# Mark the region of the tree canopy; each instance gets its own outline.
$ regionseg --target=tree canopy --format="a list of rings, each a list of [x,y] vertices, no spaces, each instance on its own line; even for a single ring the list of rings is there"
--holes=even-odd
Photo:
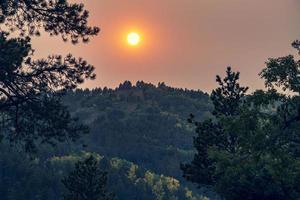
[[[266,66],[259,75],[265,80],[266,91],[258,90],[251,94],[246,94],[247,87],[241,87],[238,82],[239,73],[232,72],[229,67],[223,82],[218,75],[217,80],[220,86],[212,92],[211,99],[214,105],[214,118],[200,122],[196,121],[192,115],[188,121],[196,125],[197,136],[193,139],[196,153],[191,163],[180,165],[186,179],[199,185],[212,188],[226,199],[231,200],[245,199],[250,200],[285,199],[289,200],[296,199],[300,196],[300,184],[299,180],[300,174],[300,95],[299,80],[300,74],[300,62],[290,55],[285,57],[268,59]],[[297,47],[296,42],[292,46]],[[282,91],[289,91],[283,94]]]
[[[78,125],[72,118],[65,107],[60,102],[60,97],[63,91],[76,88],[79,84],[83,83],[85,79],[95,79],[94,67],[81,58],[76,58],[71,55],[64,57],[57,55],[48,56],[48,58],[37,60],[32,59],[34,51],[31,46],[31,36],[39,36],[41,31],[47,32],[51,35],[61,35],[64,41],[71,39],[72,43],[77,43],[80,39],[84,42],[87,42],[91,36],[95,36],[99,31],[99,27],[92,27],[88,25],[88,21],[89,13],[84,8],[83,4],[70,3],[64,0],[22,0],[18,1],[10,0],[0,1],[0,24],[1,28],[0,37],[0,97],[1,139],[5,138],[12,142],[19,142],[25,145],[26,150],[32,150],[36,146],[36,142],[46,142],[52,144],[56,141],[63,141],[67,139],[76,139],[80,134],[88,132],[86,126]],[[16,39],[9,34],[16,31],[20,34]]]
[[[19,31],[21,36],[30,35],[41,35],[41,29],[53,35],[61,35],[64,40],[67,41],[69,37],[73,43],[77,43],[80,39],[84,42],[88,41],[90,36],[94,36],[98,34],[100,28],[96,27],[92,27],[88,25],[89,12],[85,10],[83,4],[71,3],[66,0],[17,0],[19,1],[11,0],[2,0],[0,3],[0,23],[4,24],[8,27],[10,31]]]
[[[99,164],[96,158],[92,154],[91,156],[82,161],[78,161],[75,165],[75,170],[70,173],[68,177],[64,178],[62,181],[64,185],[68,191],[64,198],[64,199],[69,200],[110,200],[114,199],[113,195],[107,191],[106,187],[107,181],[107,173],[102,171],[99,167]]]

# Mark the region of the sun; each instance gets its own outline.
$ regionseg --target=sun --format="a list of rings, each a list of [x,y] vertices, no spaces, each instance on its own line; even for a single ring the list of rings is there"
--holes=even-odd
[[[140,35],[138,33],[134,32],[129,32],[131,33],[128,33],[127,37],[127,41],[129,45],[134,46],[136,46],[140,43],[141,39]]]

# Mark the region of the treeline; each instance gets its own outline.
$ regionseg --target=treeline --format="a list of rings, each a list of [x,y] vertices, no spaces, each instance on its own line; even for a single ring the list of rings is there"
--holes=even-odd
[[[126,81],[115,89],[100,88],[92,90],[77,90],[69,93],[64,97],[64,101],[74,116],[78,117],[80,122],[84,123],[90,127],[90,133],[82,142],[87,150],[99,153],[109,157],[119,157],[135,163],[147,169],[152,170],[157,173],[175,177],[182,180],[182,173],[179,168],[180,163],[191,159],[193,154],[192,145],[192,140],[194,133],[193,127],[187,123],[187,119],[190,113],[195,113],[199,120],[205,119],[211,116],[210,111],[212,108],[208,95],[200,91],[177,89],[169,87],[162,83],[157,86],[140,81],[133,85],[128,81]]]
[[[79,89],[68,92],[63,98],[63,102],[71,112],[72,117],[79,118],[78,123],[83,123],[90,128],[90,133],[81,137],[77,142],[66,141],[60,144],[39,146],[38,151],[32,155],[16,151],[6,146],[2,146],[0,157],[2,175],[0,180],[2,189],[0,196],[4,199],[61,199],[66,190],[61,181],[73,169],[76,162],[83,159],[92,153],[101,159],[100,166],[102,170],[108,172],[108,189],[116,195],[117,199],[127,200],[138,199],[160,199],[164,200],[175,199],[202,199],[200,192],[197,188],[183,180],[179,164],[191,160],[194,153],[192,143],[194,129],[187,121],[190,112],[197,111],[199,120],[209,118],[212,107],[208,94],[202,92],[169,87],[162,83],[157,86],[139,81],[136,85],[132,85],[128,80],[115,89],[99,88],[91,90],[85,90]],[[208,196],[213,195],[208,192]]]

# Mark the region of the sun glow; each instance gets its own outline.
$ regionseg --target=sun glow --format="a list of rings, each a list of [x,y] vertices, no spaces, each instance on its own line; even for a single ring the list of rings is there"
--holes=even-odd
[[[132,46],[136,46],[140,43],[141,39],[140,35],[139,34],[135,32],[132,32],[127,35],[127,40],[128,44]]]

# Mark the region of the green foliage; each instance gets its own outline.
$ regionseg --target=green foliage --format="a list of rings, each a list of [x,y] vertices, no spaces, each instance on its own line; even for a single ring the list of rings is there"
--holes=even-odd
[[[99,167],[97,159],[92,155],[91,156],[82,161],[78,161],[75,165],[75,169],[65,178],[62,181],[64,185],[68,191],[67,195],[65,195],[64,199],[69,200],[107,200],[114,199],[112,195],[108,192],[106,188],[107,180],[107,173],[102,171]]]
[[[150,200],[162,199],[165,200],[175,199],[182,200],[202,200],[201,196],[184,186],[182,182],[172,177],[157,174],[149,170],[147,170],[131,162],[118,158],[113,158],[109,159],[94,153],[82,152],[77,154],[73,154],[61,156],[55,156],[45,159],[29,159],[26,154],[17,152],[9,147],[1,146],[0,157],[0,170],[2,174],[0,177],[0,192],[1,200],[11,200],[9,199],[20,200],[28,199],[35,200],[53,200],[62,199],[63,194],[68,193],[61,180],[65,177],[77,177],[77,175],[73,176],[74,172],[74,165],[79,162],[83,163],[92,156],[96,159],[93,164],[89,169],[94,168],[103,169],[96,174],[103,175],[102,170],[108,172],[106,177],[103,180],[107,178],[107,188],[116,195],[116,199],[129,200],[137,199]],[[90,174],[94,174],[94,169],[92,169]],[[79,185],[76,186],[72,186],[72,190]],[[81,169],[87,165],[83,164]],[[82,170],[84,172],[90,171],[88,170]],[[68,184],[70,180],[66,179]],[[98,165],[94,165],[97,161]]]
[[[19,190],[14,183],[19,183],[25,188],[37,188],[36,190],[26,189],[26,196],[20,195],[17,199],[47,199],[51,200],[58,199],[65,192],[64,187],[60,180],[71,172],[75,163],[89,157],[90,153],[79,153],[83,148],[87,151],[100,153],[104,158],[93,154],[97,159],[101,159],[100,168],[108,172],[108,189],[116,194],[117,199],[143,199],[147,200],[160,199],[182,199],[197,200],[202,198],[196,189],[182,180],[180,171],[178,167],[181,162],[189,161],[193,153],[192,146],[192,128],[186,121],[186,117],[194,110],[199,109],[197,113],[200,119],[210,115],[211,105],[208,95],[201,92],[172,88],[165,85],[156,86],[139,82],[138,87],[132,84],[130,88],[113,90],[107,88],[91,90],[82,90],[70,91],[63,98],[64,104],[68,106],[73,116],[79,117],[78,123],[70,124],[70,128],[83,122],[91,126],[91,133],[80,139],[77,145],[66,143],[58,144],[55,149],[47,145],[39,146],[39,152],[35,155],[39,157],[38,163],[24,160],[24,154],[13,154],[9,157],[9,152],[14,152],[8,147],[7,157],[2,161],[10,165],[11,173],[7,173],[6,179],[10,179],[10,184],[3,185],[2,190],[8,193],[1,196],[4,200],[9,199],[8,195],[17,194],[9,191]],[[58,126],[65,124],[65,117],[61,117]],[[41,116],[37,115],[33,122],[38,121]],[[58,112],[54,115],[48,113],[53,117],[59,117]],[[18,168],[20,161],[25,165]],[[56,112],[53,106],[50,112]],[[47,116],[47,112],[43,113]]]
[[[236,88],[240,88],[237,74],[227,69],[227,77],[223,80],[231,80],[231,87],[223,87],[221,79],[217,79],[221,86],[213,92],[212,99],[215,106],[214,120],[207,120],[203,122],[198,122],[191,117],[190,122],[196,125],[196,131],[198,136],[194,138],[194,146],[197,151],[192,162],[181,166],[185,179],[203,186],[211,187],[223,197],[229,200],[238,200],[243,199],[247,200],[268,199],[293,200],[300,197],[300,168],[299,145],[300,118],[299,77],[299,62],[291,56],[281,58],[271,59],[267,62],[267,66],[261,73],[261,77],[265,79],[266,86],[270,89],[266,92],[259,90],[245,97],[246,88],[241,89],[240,92],[234,92]],[[282,90],[288,90],[295,93],[294,97],[277,92],[278,87]]]
[[[210,115],[211,105],[208,95],[199,91],[195,91],[171,88],[165,85],[157,87],[153,85],[140,82],[134,85],[129,82],[125,82],[125,84],[121,84],[121,88],[117,88],[114,90],[103,89],[87,90],[77,90],[73,92],[69,92],[64,98],[64,102],[70,109],[73,115],[79,118],[79,121],[89,125],[91,131],[89,136],[85,137],[84,142],[86,150],[96,152],[109,157],[119,157],[135,163],[144,168],[169,176],[181,179],[181,173],[178,167],[180,163],[190,160],[193,153],[192,148],[192,139],[193,133],[190,125],[186,123],[186,119],[193,110],[198,110],[197,114],[200,120]],[[129,87],[124,87],[123,85],[132,85]]]
[[[222,81],[220,76],[216,76],[216,81],[219,85],[219,88],[218,88],[214,90],[213,91],[211,95],[211,99],[214,105],[214,109],[213,114],[216,116],[221,115],[230,116],[228,115],[233,115],[237,113],[239,108],[239,104],[241,100],[245,95],[245,94],[248,89],[248,87],[241,87],[238,82],[239,76],[239,72],[232,72],[231,67],[228,67],[226,72],[226,76]]]
[[[110,174],[112,174],[111,181],[117,185],[111,187],[121,188],[125,186],[124,190],[118,190],[118,197],[121,199],[131,197],[128,199],[142,199],[148,200],[156,199],[154,200],[185,199],[189,200],[196,199],[202,199],[200,195],[195,194],[190,190],[182,185],[180,181],[174,178],[162,175],[158,175],[152,172],[153,171],[146,170],[130,162],[118,158],[114,158],[110,160],[111,169]],[[114,175],[119,174],[118,177]],[[122,182],[118,181],[122,180]]]
[[[53,144],[57,141],[76,140],[78,136],[87,132],[87,127],[80,125],[76,125],[76,121],[71,117],[66,108],[61,103],[60,98],[62,91],[76,88],[79,84],[83,83],[85,79],[95,79],[94,68],[81,58],[77,59],[70,55],[64,57],[57,55],[50,56],[45,59],[35,60],[32,58],[34,50],[32,48],[30,42],[30,37],[41,34],[38,32],[42,29],[52,35],[61,35],[65,41],[70,37],[73,43],[77,43],[80,38],[84,41],[88,41],[89,37],[95,35],[99,32],[98,28],[88,26],[87,22],[88,18],[88,13],[84,8],[82,4],[71,4],[64,0],[60,1],[44,0],[40,1],[32,0],[6,0],[0,2],[0,22],[1,30],[7,30],[8,32],[0,31],[0,105],[1,139],[6,139],[10,142],[20,144],[28,151],[34,151],[36,146],[42,143],[48,143]],[[7,36],[17,30],[20,34],[18,38],[12,38]],[[52,109],[47,113],[47,109]]]
[[[287,90],[291,90],[289,91],[300,93],[300,85],[299,87],[300,80],[298,76],[300,72],[299,65],[300,65],[298,60],[297,62],[292,55],[288,55],[290,56],[269,59],[267,63],[267,66],[260,74],[263,79],[265,79],[265,83],[266,87],[272,88],[277,87],[281,87],[284,91]]]

